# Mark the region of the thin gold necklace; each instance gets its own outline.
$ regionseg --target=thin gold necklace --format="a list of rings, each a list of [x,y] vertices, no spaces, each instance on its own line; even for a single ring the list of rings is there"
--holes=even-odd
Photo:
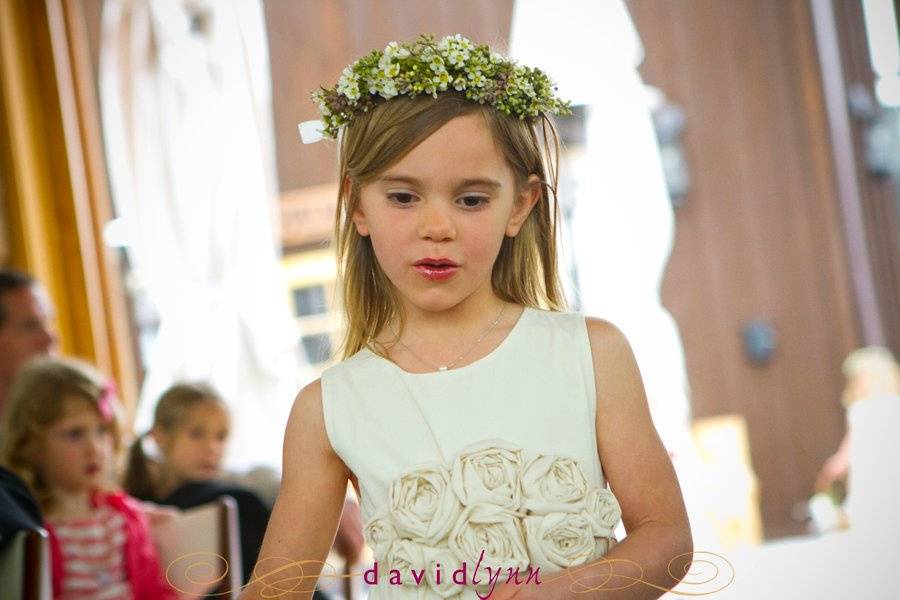
[[[399,339],[399,335],[395,331],[391,324],[387,324],[399,344],[404,348],[418,361],[429,368],[435,371],[447,371],[471,352],[498,323],[507,305],[505,301],[499,313],[484,332],[479,337],[464,353],[448,364],[436,367],[432,364],[424,360],[403,342]]]

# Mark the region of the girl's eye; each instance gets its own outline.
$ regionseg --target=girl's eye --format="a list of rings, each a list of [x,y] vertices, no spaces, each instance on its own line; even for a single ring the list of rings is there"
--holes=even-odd
[[[488,204],[488,197],[471,195],[460,198],[466,208],[477,208],[483,204]]]
[[[398,204],[402,205],[406,205],[411,204],[411,202],[414,197],[411,193],[391,193],[387,195],[388,198],[393,200]]]
[[[204,437],[204,433],[202,429],[193,429],[189,431],[189,435],[192,439],[196,440],[200,440]]]
[[[70,429],[63,432],[63,435],[66,439],[74,441],[80,440],[84,436],[85,430],[82,428],[78,428],[74,429]]]

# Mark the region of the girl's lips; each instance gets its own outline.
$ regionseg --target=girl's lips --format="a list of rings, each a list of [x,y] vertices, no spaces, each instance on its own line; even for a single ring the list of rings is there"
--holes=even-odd
[[[100,472],[100,466],[98,465],[89,465],[85,470],[87,475],[94,475]]]
[[[414,269],[427,279],[436,281],[445,280],[453,276],[459,268],[456,266],[443,266],[439,267],[427,265],[415,265]]]

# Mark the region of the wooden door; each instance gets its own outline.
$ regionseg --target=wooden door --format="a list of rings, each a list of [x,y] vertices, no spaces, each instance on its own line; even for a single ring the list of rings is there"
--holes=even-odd
[[[694,0],[686,1],[628,0],[647,54],[641,70],[646,82],[662,89],[685,113],[684,147],[694,184],[676,214],[676,242],[662,290],[663,302],[677,320],[683,337],[695,417],[739,412],[747,418],[753,466],[760,482],[761,506],[767,538],[803,532],[800,514],[813,490],[813,479],[822,462],[836,449],[844,431],[844,415],[838,399],[844,382],[839,369],[844,356],[862,342],[857,295],[848,264],[848,245],[819,60],[814,14],[806,0]],[[770,325],[775,333],[775,349],[768,363],[753,363],[745,350],[743,329],[756,320]]]

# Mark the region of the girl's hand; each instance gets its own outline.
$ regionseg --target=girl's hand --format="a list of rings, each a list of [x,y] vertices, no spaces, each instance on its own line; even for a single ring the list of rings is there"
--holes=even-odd
[[[550,584],[544,583],[538,585],[533,583],[517,585],[513,583],[508,584],[498,584],[487,600],[553,600],[558,597],[556,593],[557,588],[551,589]]]
[[[512,584],[502,584],[496,586],[488,598],[488,600],[507,600],[515,598],[517,600],[524,600],[528,597],[522,593],[525,586]]]

